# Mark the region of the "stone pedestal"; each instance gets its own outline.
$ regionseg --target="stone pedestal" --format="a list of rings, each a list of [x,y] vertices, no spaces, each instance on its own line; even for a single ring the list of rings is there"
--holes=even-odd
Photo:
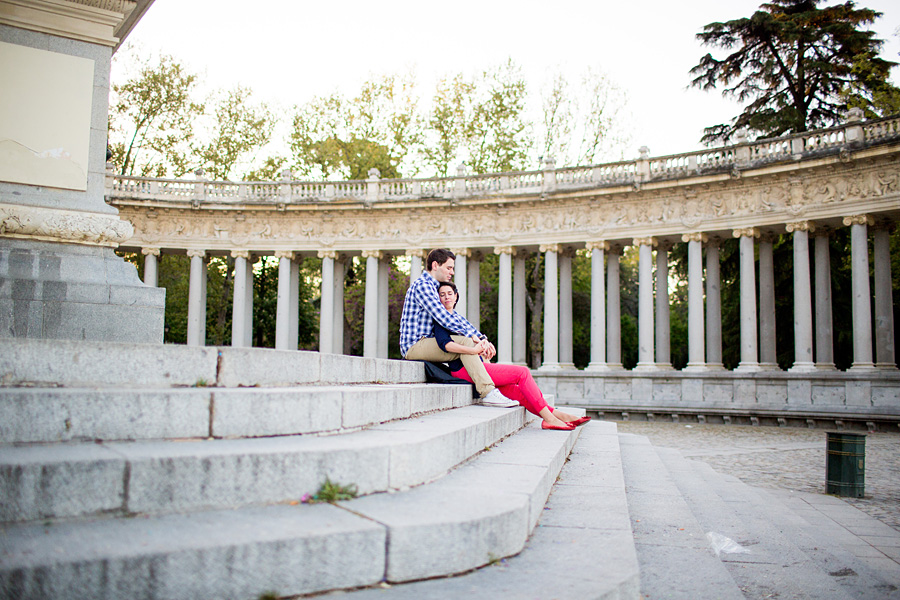
[[[117,24],[112,8],[107,21],[95,21],[97,8],[69,2],[65,13],[57,13],[51,3],[42,3],[23,13],[18,26],[0,25],[0,80],[14,113],[3,116],[17,125],[10,138],[0,142],[0,253],[0,337],[162,343],[165,290],[143,284],[134,266],[115,255],[113,249],[133,235],[133,225],[119,218],[116,210],[105,203],[106,147],[110,62]],[[46,22],[52,22],[54,34],[47,33]]]

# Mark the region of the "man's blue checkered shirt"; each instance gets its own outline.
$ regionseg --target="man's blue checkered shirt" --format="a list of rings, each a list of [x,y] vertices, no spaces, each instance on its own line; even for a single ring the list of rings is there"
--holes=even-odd
[[[433,336],[433,321],[436,320],[448,330],[470,337],[482,334],[465,319],[458,314],[447,311],[440,302],[438,292],[439,282],[429,273],[425,270],[411,285],[405,297],[400,324],[400,344],[401,354],[405,357],[410,347],[423,338]]]

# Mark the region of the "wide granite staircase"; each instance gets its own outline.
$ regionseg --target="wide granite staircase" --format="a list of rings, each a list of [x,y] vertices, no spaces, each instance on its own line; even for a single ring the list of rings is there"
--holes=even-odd
[[[469,386],[426,384],[420,363],[301,352],[228,348],[200,348],[6,339],[0,342],[0,588],[2,598],[255,599],[266,593],[287,596],[453,575],[519,554],[543,512],[548,495],[580,432],[546,432],[523,410],[474,406]],[[308,502],[327,482],[358,493],[356,499],[317,503]]]
[[[469,387],[425,384],[421,364],[302,352],[36,341],[1,341],[0,360],[0,599],[249,599],[324,594],[349,600],[442,598],[545,599],[900,598],[900,564],[850,531],[870,531],[888,547],[900,545],[900,534],[831,496],[781,493],[754,488],[637,435],[619,434],[614,423],[595,421],[573,432],[544,432],[524,410],[473,406]],[[357,490],[358,498],[320,503],[304,502],[327,481]]]

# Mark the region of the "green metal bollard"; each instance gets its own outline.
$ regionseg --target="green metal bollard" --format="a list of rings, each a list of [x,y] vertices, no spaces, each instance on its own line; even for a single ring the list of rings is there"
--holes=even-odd
[[[838,432],[827,432],[826,481],[826,493],[839,496],[860,498],[864,496],[865,456],[865,434]]]

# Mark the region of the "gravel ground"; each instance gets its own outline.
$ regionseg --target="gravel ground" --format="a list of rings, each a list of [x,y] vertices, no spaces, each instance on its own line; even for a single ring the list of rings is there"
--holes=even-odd
[[[795,428],[756,427],[729,425],[618,421],[617,425],[620,432],[647,436],[655,446],[680,449],[684,456],[704,461],[718,471],[737,477],[748,484],[760,487],[825,494],[826,431]],[[865,480],[865,498],[844,498],[847,502],[900,532],[900,435],[891,433],[870,433],[866,435]]]

